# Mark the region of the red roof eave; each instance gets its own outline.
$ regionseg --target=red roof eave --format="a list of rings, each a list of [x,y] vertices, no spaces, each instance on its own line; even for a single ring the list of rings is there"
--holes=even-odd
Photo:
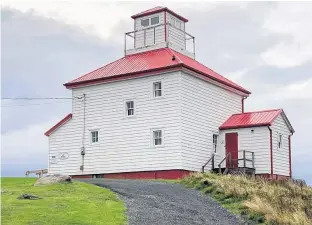
[[[145,13],[141,13],[131,16],[132,19],[136,19],[137,18],[146,16],[161,12],[166,11],[170,13],[180,19],[184,22],[188,22],[188,19],[185,18],[181,16],[169,9],[165,7],[164,8],[156,9],[158,10],[149,11]]]
[[[204,73],[199,70],[193,68],[184,64],[183,63],[183,67],[187,68],[188,69],[203,75],[209,77],[209,78],[225,85],[233,88],[247,94],[251,94],[251,92],[243,88],[235,86],[224,81],[218,79],[208,74]]]
[[[167,71],[174,68],[175,69],[177,69],[182,68],[182,64],[181,63],[161,68],[157,68],[141,71],[115,75],[114,76],[106,77],[99,78],[90,80],[75,82],[71,82],[63,84],[66,88],[70,89],[70,88],[83,86],[88,85],[90,85],[106,81],[113,81],[130,77],[132,78],[141,76],[148,75],[154,72],[162,72]]]
[[[257,127],[266,126],[270,126],[273,124],[271,123],[261,123],[257,124],[253,124],[245,125],[227,126],[220,126],[219,128],[220,130],[235,129],[242,128]]]
[[[45,136],[50,136],[54,131],[63,125],[67,122],[72,118],[72,113],[69,114],[55,125],[43,134],[47,135]]]
[[[155,72],[163,72],[173,68],[178,69],[182,69],[183,67],[203,75],[208,77],[211,79],[230,87],[240,91],[247,94],[251,94],[251,92],[243,88],[238,87],[217,79],[214,77],[208,74],[202,72],[186,65],[182,63],[178,63],[180,64],[177,64],[165,67],[152,69],[138,72],[127,73],[125,74],[121,74],[109,77],[104,77],[96,79],[83,81],[76,82],[72,82],[63,84],[66,88],[70,89],[71,88],[94,84],[106,81],[113,81],[125,78],[131,76],[131,78],[142,76]]]

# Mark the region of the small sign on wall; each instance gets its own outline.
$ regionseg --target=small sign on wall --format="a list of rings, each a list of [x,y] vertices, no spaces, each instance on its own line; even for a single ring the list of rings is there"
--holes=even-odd
[[[65,160],[69,158],[69,154],[66,152],[61,152],[56,155],[52,156],[51,155],[50,164],[56,164],[60,161],[61,161]]]

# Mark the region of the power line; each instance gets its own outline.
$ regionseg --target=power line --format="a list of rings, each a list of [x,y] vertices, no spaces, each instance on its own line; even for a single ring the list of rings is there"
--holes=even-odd
[[[16,98],[2,98],[0,99],[7,100],[55,100],[66,99],[70,100],[74,98],[72,98],[66,97],[41,97],[43,98],[37,97],[32,97],[34,98],[26,97],[20,97]],[[75,97],[75,98],[79,98],[80,97]]]
[[[0,107],[5,108],[16,107],[27,106],[31,106],[46,105],[57,104],[64,103],[68,103],[68,101],[62,101],[60,102],[55,102],[45,103],[35,104],[31,104],[15,105],[3,105]]]

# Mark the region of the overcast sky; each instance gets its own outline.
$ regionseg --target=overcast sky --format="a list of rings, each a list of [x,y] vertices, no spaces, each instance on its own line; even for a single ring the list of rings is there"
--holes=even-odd
[[[228,2],[176,3],[168,1],[156,3],[158,5],[165,5],[190,20],[185,29],[196,38],[196,59],[216,71],[236,82],[252,92],[251,96],[246,101],[246,111],[273,108],[283,108],[296,131],[293,137],[293,175],[297,178],[304,178],[312,185],[312,143],[311,139],[312,111],[312,2],[293,3],[289,2],[232,3]],[[88,3],[84,1],[42,1],[4,1],[1,11],[2,67],[2,97],[71,97],[70,91],[65,89],[62,84],[66,82],[123,56],[123,43],[124,33],[133,30],[133,21],[129,16],[156,6],[153,2],[139,3],[104,3],[104,1],[93,1]],[[48,140],[43,133],[71,111],[71,104],[69,100],[43,101],[16,101],[4,100],[2,104],[2,176],[23,176],[26,170],[43,168],[47,168]]]

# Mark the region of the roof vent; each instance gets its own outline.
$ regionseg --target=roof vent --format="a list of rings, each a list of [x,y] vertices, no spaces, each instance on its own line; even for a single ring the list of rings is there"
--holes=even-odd
[[[173,54],[172,59],[172,61],[175,61],[175,56]]]

